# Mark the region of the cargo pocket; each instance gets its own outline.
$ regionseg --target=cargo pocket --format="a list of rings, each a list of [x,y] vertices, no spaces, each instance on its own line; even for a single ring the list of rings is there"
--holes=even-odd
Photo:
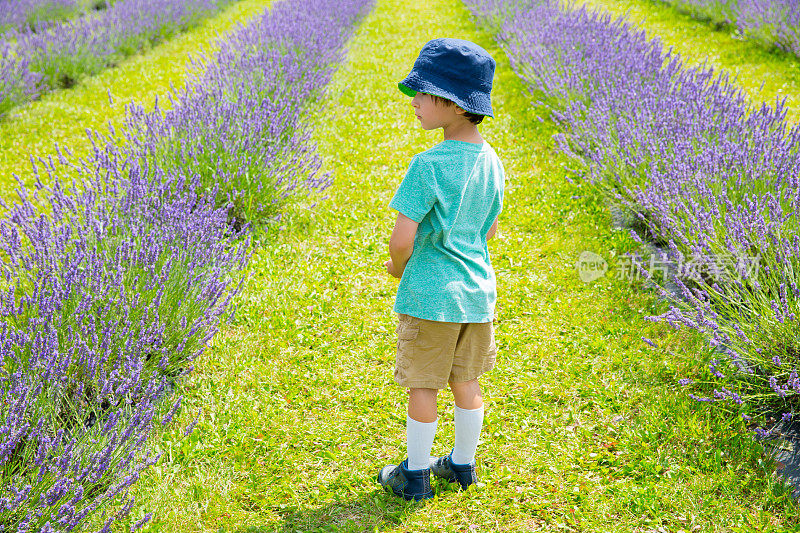
[[[490,330],[489,341],[488,348],[486,354],[493,357],[496,355],[497,349],[495,339],[495,334],[493,326]]]
[[[419,322],[415,322],[414,318],[407,315],[401,315],[396,331],[397,335],[397,347],[396,368],[407,368],[411,363],[413,357],[414,345],[419,333]]]
[[[408,341],[409,340],[415,340],[419,333],[419,325],[408,322],[401,324],[398,328],[398,340]]]
[[[399,315],[399,321],[396,329],[396,333],[398,337],[398,341],[405,340],[415,340],[419,333],[419,319],[403,314]]]
[[[397,332],[398,338],[397,343],[398,347],[398,351],[410,350],[413,346],[414,342],[417,338],[419,334],[419,325],[406,323],[399,326]]]

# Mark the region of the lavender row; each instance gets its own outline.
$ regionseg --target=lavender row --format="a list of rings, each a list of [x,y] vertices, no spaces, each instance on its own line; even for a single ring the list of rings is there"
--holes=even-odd
[[[80,0],[0,0],[0,33],[8,29],[20,29],[33,27],[40,23],[61,19],[65,19],[77,14],[82,6]]]
[[[310,101],[315,101],[344,55],[343,45],[347,35],[339,31],[308,32],[307,28],[326,24],[338,29],[347,20],[359,18],[369,0],[338,2],[334,0],[315,0],[327,7],[319,13],[303,8],[309,0],[298,4],[282,3],[275,6],[270,15],[234,33],[222,46],[214,61],[208,64],[201,59],[195,65],[194,82],[178,95],[171,95],[171,111],[146,114],[140,107],[130,106],[127,123],[128,143],[142,156],[165,168],[177,168],[195,176],[201,188],[219,187],[218,202],[231,204],[230,217],[235,227],[244,223],[259,224],[268,221],[291,196],[324,190],[330,183],[329,177],[318,173],[320,163],[309,141],[309,131],[301,124],[301,116]],[[273,117],[265,122],[263,116]]]
[[[155,426],[171,421],[182,400],[168,397],[176,379],[186,374],[231,310],[246,274],[252,223],[273,215],[292,193],[325,189],[330,178],[317,176],[319,163],[299,116],[307,112],[328,81],[354,26],[371,4],[366,0],[304,0],[282,2],[247,26],[238,28],[222,45],[220,53],[196,65],[192,80],[173,100],[171,111],[147,113],[132,104],[126,129],[105,139],[93,133],[94,152],[76,163],[65,149],[56,161],[38,161],[38,169],[51,185],[38,184],[34,192],[20,187],[20,200],[0,222],[0,247],[5,275],[0,282],[0,348],[3,362],[0,381],[0,532],[67,531],[84,527],[88,519],[118,500],[122,508],[106,517],[103,532],[128,514],[134,503],[125,492],[158,457],[146,446]],[[79,175],[81,184],[72,184],[67,176]],[[237,189],[245,177],[253,187]]]
[[[800,57],[800,3],[792,0],[663,0],[690,14],[696,18],[708,20],[716,24],[725,24],[735,26],[744,34],[769,46],[775,46],[784,51]]]
[[[467,5],[480,17],[494,23],[515,70],[527,82],[539,104],[547,107],[566,131],[556,137],[561,147],[583,170],[588,180],[613,200],[635,213],[640,226],[667,249],[659,266],[691,262],[704,268],[691,270],[665,269],[657,276],[661,295],[672,301],[668,312],[648,319],[694,329],[706,335],[719,358],[693,387],[708,394],[695,396],[698,400],[713,402],[746,418],[777,411],[789,419],[800,409],[800,381],[797,376],[800,348],[797,326],[800,291],[796,274],[800,265],[800,240],[796,213],[800,205],[800,127],[787,125],[784,104],[753,106],[725,75],[703,67],[687,68],[678,56],[663,50],[658,40],[650,40],[622,19],[584,9],[564,10],[554,1],[469,0]],[[667,282],[677,285],[679,298],[665,290]],[[642,266],[646,275],[655,275],[654,262]],[[733,259],[721,266],[722,257]]]
[[[107,9],[58,24],[42,23],[9,32],[0,37],[0,71],[4,74],[0,79],[0,117],[14,107],[35,99],[45,92],[72,86],[83,77],[93,75],[129,56],[198,24],[202,19],[219,10],[232,0],[119,0]]]
[[[0,223],[4,261],[0,340],[2,349],[0,453],[3,495],[0,499],[0,522],[10,531],[69,531],[83,524],[87,517],[125,492],[142,470],[157,460],[144,446],[155,424],[168,422],[181,400],[160,401],[176,378],[189,370],[192,360],[203,351],[237,291],[247,256],[247,241],[231,233],[225,224],[226,212],[186,188],[186,176],[142,165],[108,144],[79,166],[84,182],[77,188],[54,176],[54,186],[42,186],[11,209]],[[58,167],[48,162],[43,170],[55,173]]]

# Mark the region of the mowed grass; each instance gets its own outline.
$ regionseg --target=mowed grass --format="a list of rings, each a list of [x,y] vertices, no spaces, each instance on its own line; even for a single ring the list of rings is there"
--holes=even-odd
[[[732,27],[716,28],[708,23],[695,19],[664,2],[657,0],[575,0],[575,6],[584,5],[609,12],[616,16],[626,15],[635,26],[645,31],[648,38],[659,38],[666,52],[670,48],[675,52],[679,53],[688,67],[705,64],[718,71],[723,70],[735,77],[737,85],[758,105],[763,102],[774,107],[778,99],[786,99],[788,121],[795,124],[800,118],[800,59],[793,55],[742,36]]]
[[[193,532],[338,531],[785,531],[798,524],[798,510],[763,451],[740,424],[686,398],[675,381],[696,372],[707,358],[699,336],[642,320],[662,307],[638,282],[615,277],[616,258],[637,246],[625,233],[610,230],[610,216],[596,193],[567,180],[553,142],[554,123],[530,105],[530,97],[489,34],[475,27],[461,3],[445,0],[418,2],[380,0],[353,40],[348,62],[336,74],[323,112],[312,115],[325,168],[335,176],[329,199],[312,208],[314,197],[286,212],[281,225],[253,255],[251,276],[231,323],[219,333],[179,391],[186,396],[178,423],[164,430],[153,444],[165,457],[137,483],[131,522],[152,511],[155,515],[144,531]],[[426,40],[441,36],[466,38],[482,44],[499,61],[493,98],[497,118],[481,127],[486,138],[495,146],[507,170],[506,198],[498,235],[489,245],[498,279],[498,367],[483,377],[487,416],[478,455],[480,484],[465,493],[436,482],[436,499],[410,504],[384,492],[374,479],[381,466],[404,459],[406,392],[393,382],[396,316],[391,310],[398,284],[384,272],[388,240],[396,214],[387,207],[412,155],[438,143],[441,133],[418,130],[408,99],[396,90]],[[582,250],[598,253],[611,263],[611,272],[590,284],[580,281],[575,265]],[[453,442],[452,395],[440,394],[440,423],[433,453],[447,453]],[[204,409],[195,433],[183,439],[181,430],[193,420],[198,407]],[[640,337],[655,339],[663,349],[650,349]]]
[[[83,80],[75,87],[46,94],[39,100],[13,109],[0,122],[0,198],[12,201],[16,199],[14,174],[19,175],[28,187],[35,183],[29,157],[57,160],[54,145],[69,149],[78,157],[90,153],[91,144],[86,135],[87,129],[109,134],[108,124],[118,129],[124,122],[126,104],[134,101],[152,111],[158,96],[160,108],[166,109],[171,106],[166,96],[172,87],[183,87],[190,56],[198,59],[202,51],[213,53],[218,37],[238,24],[262,12],[271,4],[270,0],[238,0],[216,15],[206,19],[194,28],[154,47],[145,53],[129,57],[115,67]],[[47,183],[48,177],[43,175],[41,179]]]

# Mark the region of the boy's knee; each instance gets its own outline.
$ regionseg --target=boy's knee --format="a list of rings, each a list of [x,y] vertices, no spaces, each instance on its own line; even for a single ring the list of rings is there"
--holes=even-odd
[[[477,409],[483,404],[481,388],[477,378],[464,382],[449,382],[451,390],[453,393],[454,399],[457,406],[466,409]]]
[[[480,394],[480,385],[477,377],[467,381],[457,382],[450,380],[449,384],[452,390],[466,391],[471,390],[476,391]]]
[[[410,396],[421,397],[436,397],[438,393],[438,389],[428,388],[409,388],[408,391]]]

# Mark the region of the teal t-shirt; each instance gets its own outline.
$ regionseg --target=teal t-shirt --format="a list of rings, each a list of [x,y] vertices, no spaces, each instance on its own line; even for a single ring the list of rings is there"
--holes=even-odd
[[[487,246],[486,235],[502,208],[504,185],[504,169],[493,148],[487,143],[479,144],[453,140],[446,140],[432,148],[413,157],[406,175],[388,205],[419,224],[414,241],[414,249],[401,278],[394,307],[395,312],[435,321],[470,323],[492,322],[496,298],[496,281]]]

